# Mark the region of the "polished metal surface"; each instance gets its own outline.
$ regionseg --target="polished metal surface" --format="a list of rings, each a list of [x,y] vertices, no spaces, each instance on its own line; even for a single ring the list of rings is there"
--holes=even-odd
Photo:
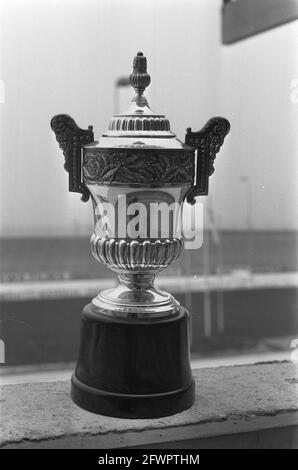
[[[107,130],[98,141],[94,141],[92,126],[82,130],[70,116],[63,114],[54,116],[50,124],[65,158],[65,168],[69,174],[69,191],[82,193],[82,201],[88,201],[91,195],[94,213],[94,232],[91,238],[91,248],[94,258],[104,264],[117,274],[120,284],[115,289],[102,292],[93,301],[94,306],[100,307],[110,315],[138,316],[148,319],[161,315],[175,315],[178,304],[171,295],[154,289],[153,283],[155,275],[177,259],[183,247],[183,208],[184,201],[194,205],[196,196],[208,194],[209,176],[214,172],[214,161],[230,129],[229,120],[219,117],[211,118],[201,130],[195,132],[188,128],[184,143],[177,139],[165,115],[152,111],[144,94],[146,87],[150,84],[151,78],[147,71],[147,58],[139,51],[133,61],[133,71],[129,78],[135,93],[128,111],[112,116]]]
[[[83,177],[93,201],[95,227],[91,239],[91,250],[94,258],[104,264],[118,276],[119,284],[115,288],[106,290],[98,294],[93,300],[93,306],[108,315],[131,319],[153,320],[159,317],[174,316],[179,310],[179,304],[170,294],[156,289],[153,284],[155,276],[179,257],[183,247],[183,239],[179,230],[180,226],[181,208],[187,192],[193,183],[194,165],[194,149],[178,140],[171,130],[169,121],[164,115],[153,112],[143,94],[150,81],[150,77],[147,71],[147,62],[142,53],[138,53],[134,60],[130,82],[136,93],[127,112],[114,115],[110,121],[108,129],[98,142],[83,147]],[[131,219],[125,214],[130,204],[142,204],[149,211],[145,222],[140,220],[140,235],[135,237],[128,234],[121,236],[114,229],[120,225],[120,218],[126,223]],[[168,221],[168,230],[166,234],[160,232],[157,219],[151,218],[150,205],[163,202],[167,207],[176,206],[171,215],[162,213],[162,222]],[[125,205],[119,212],[119,196],[127,198]],[[141,233],[146,224],[147,233]],[[107,204],[112,210],[105,210]]]
[[[142,54],[134,58],[144,63],[136,64],[142,67],[145,72],[131,74],[130,79],[131,84],[134,88],[136,93],[131,102],[130,106],[125,112],[116,114],[110,119],[108,130],[104,133],[99,141],[85,147],[89,149],[108,148],[132,148],[139,147],[157,149],[171,149],[188,151],[193,153],[194,149],[180,141],[171,130],[170,122],[165,115],[159,113],[155,113],[150,107],[146,98],[143,94],[146,87],[150,82],[150,76],[147,72],[147,63],[146,59]]]
[[[109,316],[113,316],[132,320],[139,319],[148,321],[178,314],[180,305],[172,295],[166,292],[156,289],[153,285],[156,273],[134,272],[127,272],[119,270],[115,270],[120,284],[114,288],[105,290],[101,292],[94,298],[92,302],[95,308],[100,308],[101,315],[103,311]]]
[[[120,283],[116,288],[108,289],[99,293],[97,297],[93,299],[94,306],[106,311],[107,315],[111,315],[132,319],[153,319],[175,314],[179,309],[179,304],[172,295],[155,288],[153,284],[157,273],[177,259],[181,252],[183,245],[183,239],[171,239],[150,241],[126,240],[118,240],[101,238],[93,234],[91,238],[91,248],[93,256],[116,273]]]
[[[163,240],[127,240],[123,239],[117,240],[113,238],[109,239],[103,238],[93,233],[91,240],[91,248],[94,258],[103,263],[113,270],[138,271],[142,272],[151,271],[158,271],[165,268],[179,257],[183,246],[183,239],[176,238]]]

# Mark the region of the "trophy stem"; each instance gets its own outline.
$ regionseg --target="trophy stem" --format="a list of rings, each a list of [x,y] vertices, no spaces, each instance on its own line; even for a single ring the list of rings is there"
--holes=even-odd
[[[133,290],[149,289],[153,287],[157,272],[153,272],[137,273],[133,272],[129,273],[118,272],[117,277],[121,285],[129,288]]]
[[[158,289],[154,286],[154,282],[157,272],[153,270],[145,272],[123,271],[117,270],[116,273],[119,283],[115,288],[105,290],[99,293],[92,301],[93,306],[101,312],[108,316],[130,320],[138,320],[154,321],[159,318],[165,318],[177,315],[180,308],[179,302],[170,294]]]

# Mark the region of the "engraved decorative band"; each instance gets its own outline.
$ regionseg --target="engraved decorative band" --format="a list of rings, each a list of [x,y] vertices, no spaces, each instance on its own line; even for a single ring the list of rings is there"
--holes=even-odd
[[[105,184],[122,183],[149,185],[180,184],[193,184],[194,176],[194,168],[195,164],[193,151],[188,152],[174,151],[149,152],[144,150],[140,151],[110,151],[105,150],[99,151],[90,151],[86,150],[84,155],[83,170],[83,177],[84,183],[94,184],[99,183]]]

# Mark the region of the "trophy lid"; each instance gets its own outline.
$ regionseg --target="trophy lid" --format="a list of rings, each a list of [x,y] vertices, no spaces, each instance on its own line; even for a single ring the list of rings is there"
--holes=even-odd
[[[180,141],[179,141],[171,130],[169,120],[164,115],[153,112],[150,107],[144,94],[146,87],[150,84],[151,78],[147,71],[147,60],[142,52],[138,52],[133,61],[133,71],[129,78],[130,84],[135,89],[135,95],[128,110],[124,113],[114,114],[109,123],[108,129],[102,136],[95,148],[150,148],[184,150],[194,150]],[[89,149],[92,145],[88,146]]]

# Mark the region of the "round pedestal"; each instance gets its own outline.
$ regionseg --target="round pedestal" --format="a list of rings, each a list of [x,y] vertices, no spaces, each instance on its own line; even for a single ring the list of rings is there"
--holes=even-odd
[[[82,320],[81,342],[77,366],[72,378],[72,384],[71,393],[73,401],[82,408],[95,413],[111,416],[127,418],[155,418],[170,415],[185,410],[193,404],[194,398],[194,382],[191,374],[189,352],[189,323],[188,312],[182,307],[177,315],[170,318],[146,321],[124,320],[101,314],[98,308],[94,309],[93,304],[89,304],[83,309]]]

